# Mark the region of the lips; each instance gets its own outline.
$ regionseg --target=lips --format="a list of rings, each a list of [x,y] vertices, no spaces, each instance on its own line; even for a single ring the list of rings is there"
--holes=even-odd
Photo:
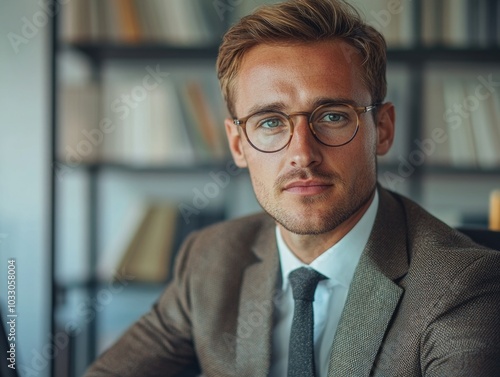
[[[287,184],[283,187],[283,191],[296,194],[305,195],[315,195],[321,193],[330,188],[332,184],[328,182],[316,180],[297,180],[299,181],[294,181]]]

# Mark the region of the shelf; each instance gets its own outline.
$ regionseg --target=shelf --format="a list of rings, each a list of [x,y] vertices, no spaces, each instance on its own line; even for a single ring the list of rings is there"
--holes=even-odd
[[[226,169],[231,160],[224,160],[222,161],[216,161],[205,163],[198,163],[194,165],[153,165],[149,166],[141,165],[135,165],[116,163],[109,163],[105,162],[101,163],[83,163],[76,166],[72,166],[63,162],[57,162],[62,169],[70,169],[85,170],[90,172],[94,172],[108,170],[127,173],[142,174],[174,174],[183,173],[188,174],[199,173],[203,173],[209,170],[222,170]]]
[[[91,163],[81,164],[76,167],[60,162],[58,163],[68,169],[86,170],[94,172],[107,170],[126,173],[139,174],[189,174],[204,173],[211,170],[223,170],[227,169],[227,165],[233,161],[230,159],[217,162],[201,163],[194,165],[159,165],[145,166],[114,163]],[[415,170],[420,174],[429,175],[470,175],[479,176],[483,175],[490,176],[498,176],[500,180],[500,166],[495,168],[487,169],[476,167],[461,167],[446,165],[440,165],[426,164],[422,166],[415,166]],[[400,165],[396,162],[382,162],[378,164],[378,172],[392,172],[396,174]]]
[[[420,177],[424,175],[439,175],[454,176],[452,175],[461,176],[489,176],[487,177],[496,176],[500,179],[500,166],[495,168],[487,169],[476,167],[462,167],[446,165],[439,165],[428,163],[421,166],[414,166],[416,174]],[[390,172],[398,175],[399,164],[396,162],[386,162],[377,164],[379,173]]]
[[[441,46],[434,47],[396,48],[389,48],[387,54],[388,62],[413,63],[453,62],[482,64],[480,63],[491,63],[500,61],[500,48],[496,47],[482,48],[456,48]]]
[[[126,60],[143,59],[216,59],[218,52],[218,44],[206,46],[177,46],[157,43],[133,44],[99,43],[86,42],[84,43],[61,44],[62,48],[68,50],[77,50],[95,60],[120,59]],[[443,62],[457,62],[491,63],[500,61],[500,48],[495,47],[477,48],[455,48],[447,46],[434,46],[432,47],[398,48],[388,48],[387,55],[389,62],[414,63]]]
[[[132,289],[153,291],[158,290],[163,290],[171,280],[167,280],[164,282],[154,282],[148,283],[148,282],[128,280],[125,285],[119,281],[115,282],[111,281],[98,280],[92,279],[83,280],[62,282],[56,283],[58,291],[63,295],[70,291],[75,290],[86,290],[90,288],[101,289],[105,289],[111,287],[118,286],[121,284],[122,288],[128,290]]]
[[[495,168],[487,169],[476,167],[457,167],[438,165],[432,165],[430,164],[422,168],[425,170],[424,174],[433,175],[443,175],[450,176],[455,175],[464,176],[468,175],[473,176],[485,176],[492,177],[497,176],[500,181],[500,166]]]
[[[130,45],[110,43],[85,43],[61,44],[62,50],[75,50],[80,52],[95,60],[121,59],[125,60],[156,59],[203,59],[212,60],[216,59],[218,52],[218,44],[206,46],[176,46],[164,44],[149,43],[147,44]]]

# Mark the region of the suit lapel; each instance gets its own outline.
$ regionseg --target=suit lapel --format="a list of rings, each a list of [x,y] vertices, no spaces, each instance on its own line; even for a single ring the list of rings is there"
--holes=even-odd
[[[329,365],[328,377],[347,376],[368,376],[371,370],[385,333],[402,294],[404,290],[393,281],[405,275],[408,269],[408,261],[406,245],[406,227],[404,214],[399,203],[386,191],[379,187],[380,202],[378,212],[372,232],[354,275],[332,347]]]
[[[264,224],[252,248],[255,259],[245,270],[242,283],[238,315],[238,321],[236,339],[236,356],[238,375],[242,376],[263,377],[268,375],[270,364],[272,340],[273,310],[273,296],[276,286],[279,267],[279,260],[275,236],[275,223],[271,220]]]

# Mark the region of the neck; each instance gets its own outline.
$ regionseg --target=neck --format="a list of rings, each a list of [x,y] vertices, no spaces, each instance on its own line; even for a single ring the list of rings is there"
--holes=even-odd
[[[299,234],[293,233],[287,230],[279,223],[278,226],[284,241],[297,258],[299,258],[304,264],[309,264],[326,251],[342,239],[346,234],[350,232],[363,216],[370,206],[374,198],[375,192],[373,192],[370,198],[351,216],[331,231],[320,234]]]

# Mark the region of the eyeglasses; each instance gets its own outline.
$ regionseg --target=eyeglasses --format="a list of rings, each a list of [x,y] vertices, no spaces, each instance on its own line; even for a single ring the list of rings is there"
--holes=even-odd
[[[255,149],[265,153],[272,153],[284,149],[290,142],[293,136],[294,124],[291,118],[300,115],[307,116],[310,130],[317,141],[327,146],[334,147],[339,147],[347,144],[355,138],[359,128],[359,115],[374,110],[379,104],[362,107],[356,107],[349,104],[328,103],[319,106],[311,112],[299,112],[288,114],[278,111],[260,111],[240,119],[233,119],[234,124],[242,127],[248,141]]]

